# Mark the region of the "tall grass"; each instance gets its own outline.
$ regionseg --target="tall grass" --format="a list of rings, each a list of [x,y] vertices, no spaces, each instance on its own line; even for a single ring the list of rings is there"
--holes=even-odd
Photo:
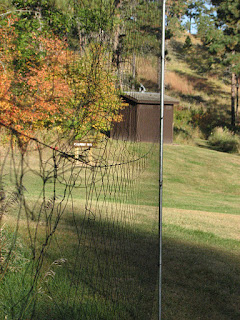
[[[169,89],[174,91],[178,93],[189,95],[193,95],[195,92],[193,83],[187,80],[183,77],[172,71],[168,71],[167,73],[166,71],[166,84]]]
[[[213,148],[219,151],[226,152],[235,153],[239,151],[240,143],[239,137],[232,132],[230,131],[226,128],[216,127],[213,131],[208,140],[208,145]]]
[[[149,91],[158,91],[158,82],[159,74],[158,76],[159,70],[157,65],[157,61],[156,57],[152,56],[138,56],[137,59],[137,75],[139,79],[145,86],[148,92]]]

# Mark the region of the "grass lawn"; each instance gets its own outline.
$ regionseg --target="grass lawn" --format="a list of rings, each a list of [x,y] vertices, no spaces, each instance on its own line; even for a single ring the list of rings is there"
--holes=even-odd
[[[225,213],[240,214],[240,199],[239,201],[240,187],[239,171],[240,163],[240,156],[223,153],[199,147],[183,145],[164,145],[164,187],[163,206],[169,208],[177,208],[181,209]],[[141,203],[157,206],[158,196],[158,177],[157,173],[158,159],[158,151],[157,149],[151,161],[151,167],[145,172],[145,176],[141,183],[143,191],[141,195]]]
[[[239,319],[240,315],[240,231],[240,198],[240,183],[239,179],[240,157],[236,155],[231,155],[196,147],[186,146],[173,146],[165,146],[164,170],[165,174],[164,193],[163,228],[164,235],[163,246],[163,319]]]
[[[48,218],[43,217],[27,222],[24,216],[20,217],[18,225],[22,249],[21,258],[29,257],[33,243],[36,249],[36,257],[44,249],[44,258],[41,272],[38,276],[35,290],[31,295],[25,317],[18,317],[21,312],[21,302],[14,310],[10,308],[18,301],[24,302],[34,273],[29,269],[24,282],[20,273],[10,272],[1,284],[0,294],[2,299],[0,305],[2,315],[8,314],[8,319],[28,319],[34,309],[33,319],[120,319],[157,320],[158,236],[158,146],[151,146],[153,151],[145,170],[133,184],[127,184],[130,169],[132,175],[137,173],[133,167],[121,172],[115,168],[107,173],[103,167],[100,171],[80,171],[77,181],[84,181],[87,187],[83,191],[79,187],[69,190],[69,197],[63,196],[65,191],[61,180],[56,181],[51,174],[45,185],[45,198],[51,200],[54,183],[57,190],[55,208],[43,209]],[[236,320],[240,318],[240,267],[240,209],[239,202],[240,182],[239,177],[240,157],[193,146],[165,145],[164,150],[164,198],[163,221],[163,320],[187,319]],[[29,211],[41,212],[39,203],[42,196],[42,180],[36,172],[37,163],[30,159],[31,170],[26,170],[24,183],[26,188],[25,195],[29,205]],[[20,210],[16,203],[4,217],[5,230],[16,227],[16,215]],[[45,249],[44,244],[59,216],[59,210],[64,208],[64,213],[61,217],[56,231]],[[71,176],[75,177],[80,168],[74,168]],[[57,265],[51,263],[61,258],[66,259]],[[69,174],[65,172],[64,181],[69,181]],[[90,184],[94,174],[95,184]],[[16,286],[23,290],[15,290]]]

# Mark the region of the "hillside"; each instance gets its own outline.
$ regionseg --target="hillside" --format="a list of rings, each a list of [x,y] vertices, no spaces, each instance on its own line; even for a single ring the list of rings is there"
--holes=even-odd
[[[167,41],[166,46],[168,54],[167,55],[165,80],[166,92],[169,95],[178,98],[180,103],[175,109],[174,130],[176,142],[185,143],[193,143],[198,139],[206,139],[211,133],[214,127],[227,127],[231,129],[231,92],[230,79],[229,75],[224,74],[220,67],[214,66],[209,67],[208,60],[208,54],[201,42],[196,36],[186,33]],[[157,63],[155,57],[148,57],[143,61],[139,61],[139,73],[140,81],[146,86],[147,90],[157,90]],[[191,47],[185,48],[186,36],[190,36],[191,42]]]

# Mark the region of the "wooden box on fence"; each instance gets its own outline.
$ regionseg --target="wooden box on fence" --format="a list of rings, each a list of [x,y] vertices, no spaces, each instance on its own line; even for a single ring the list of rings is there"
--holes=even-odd
[[[75,141],[74,144],[74,152],[75,158],[80,160],[80,159],[87,163],[92,164],[92,148],[94,145],[94,143],[93,142],[79,141]]]
[[[110,133],[111,138],[134,141],[153,142],[159,142],[160,138],[160,93],[144,92],[145,93],[137,92],[125,92],[122,96],[123,99],[128,105],[121,110],[122,117],[122,121],[118,123],[114,123],[113,127]],[[163,137],[164,143],[173,143],[173,119],[174,105],[179,103],[179,101],[166,95],[164,97],[164,130]]]

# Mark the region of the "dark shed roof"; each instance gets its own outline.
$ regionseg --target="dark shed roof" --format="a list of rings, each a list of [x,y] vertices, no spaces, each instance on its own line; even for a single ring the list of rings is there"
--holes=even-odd
[[[146,92],[124,92],[123,97],[139,104],[160,104],[160,93]],[[177,99],[164,95],[164,104],[168,104],[172,105],[179,104],[179,102]]]

